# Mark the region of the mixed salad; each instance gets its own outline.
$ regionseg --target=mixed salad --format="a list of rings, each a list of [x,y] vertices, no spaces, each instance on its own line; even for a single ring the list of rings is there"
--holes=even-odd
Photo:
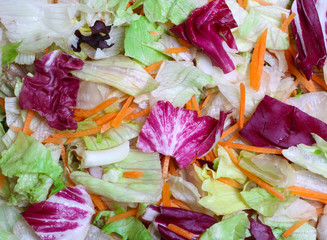
[[[0,122],[0,240],[67,240],[72,239],[101,240],[112,239],[135,240],[237,240],[241,239],[272,240],[327,240],[327,232],[327,85],[320,73],[324,70],[327,53],[327,0],[55,0],[0,0]]]

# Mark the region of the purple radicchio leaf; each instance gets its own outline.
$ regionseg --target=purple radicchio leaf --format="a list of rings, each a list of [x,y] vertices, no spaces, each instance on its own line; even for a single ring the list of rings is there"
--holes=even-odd
[[[40,59],[35,61],[35,75],[32,77],[25,76],[24,83],[19,99],[19,106],[23,109],[34,110],[38,112],[41,116],[45,117],[50,126],[59,130],[72,129],[77,129],[77,123],[73,118],[74,116],[73,111],[70,107],[76,106],[76,102],[78,91],[80,84],[80,79],[70,75],[69,72],[73,70],[79,70],[83,68],[84,62],[78,58],[60,51],[54,51],[45,55]]]
[[[137,148],[144,152],[158,152],[162,154],[175,157],[179,168],[184,168],[190,165],[196,155],[200,158],[209,152],[219,140],[223,129],[224,123],[227,113],[221,112],[220,115],[220,121],[209,116],[198,117],[196,111],[188,110],[181,108],[175,108],[170,102],[158,101],[156,105],[151,110],[151,112],[144,125],[139,135],[137,144]]]
[[[173,224],[185,230],[194,234],[194,240],[198,237],[209,227],[217,222],[215,219],[205,214],[178,208],[157,206],[153,205],[149,205],[146,210],[142,217],[144,220],[153,222],[158,229],[163,240],[186,240],[172,231],[167,228],[168,224]]]
[[[250,223],[250,231],[254,240],[277,240],[273,234],[272,229],[268,226],[262,223],[258,217],[257,216],[257,221],[250,217],[249,219]]]
[[[327,30],[326,26],[327,20],[326,16],[327,8],[326,0],[294,0],[292,7],[292,12],[296,14],[295,18],[291,23],[292,28],[295,42],[298,50],[298,53],[295,59],[298,66],[304,73],[308,79],[312,79],[311,78],[313,71],[313,66],[317,65],[319,69],[324,65],[326,58],[327,53],[326,44],[326,38]]]
[[[110,39],[109,33],[111,29],[112,26],[106,26],[104,25],[106,24],[99,20],[98,20],[94,23],[93,27],[90,27],[91,31],[91,35],[90,36],[86,36],[82,35],[80,31],[78,30],[75,31],[75,36],[79,37],[78,38],[77,46],[71,45],[72,49],[76,52],[80,52],[81,50],[80,43],[85,43],[95,49],[100,48],[101,50],[105,48],[109,48],[113,46],[114,44],[107,45],[109,44],[105,41],[109,39]]]
[[[83,239],[86,237],[90,224],[92,216],[94,213],[94,207],[91,198],[83,186],[77,186],[64,189],[51,196],[48,200],[33,205],[21,214],[31,226],[39,237],[43,240],[79,239]]]
[[[225,73],[232,72],[235,68],[235,64],[229,52],[234,52],[237,48],[236,43],[232,34],[231,29],[237,27],[237,24],[234,19],[232,13],[224,0],[214,0],[205,5],[200,8],[194,10],[190,15],[186,21],[170,29],[173,33],[182,38],[197,48],[204,51],[210,58],[214,66],[220,67]]]
[[[295,107],[284,103],[266,95],[263,100],[259,103],[258,107],[245,127],[239,132],[241,136],[247,140],[255,146],[275,148],[283,148],[285,149],[300,144],[311,145],[315,143],[311,133],[315,133],[327,141],[327,124],[318,119],[307,114]]]

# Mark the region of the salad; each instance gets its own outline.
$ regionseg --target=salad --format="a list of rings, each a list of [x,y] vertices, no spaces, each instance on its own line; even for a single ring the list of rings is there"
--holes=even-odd
[[[327,77],[321,74],[326,69],[327,43],[327,2],[323,0],[53,0],[0,0],[0,236],[0,240],[67,240],[71,239],[100,240],[196,240],[286,240],[327,240],[327,235],[327,95]]]

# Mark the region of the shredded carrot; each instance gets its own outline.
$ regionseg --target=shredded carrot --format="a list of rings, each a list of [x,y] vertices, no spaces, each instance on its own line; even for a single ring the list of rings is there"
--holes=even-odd
[[[302,187],[294,186],[292,186],[287,189],[291,190],[291,193],[294,194],[305,197],[309,197],[318,199],[327,200],[327,194]]]
[[[160,206],[162,203],[162,199],[161,199],[155,204],[158,206]]]
[[[150,74],[152,78],[154,78],[155,79],[157,75],[158,74]]]
[[[49,137],[46,139],[42,141],[45,143],[53,143],[61,145],[63,144],[63,140],[62,139]]]
[[[110,121],[101,126],[101,128],[100,133],[104,133],[105,132],[111,128],[111,125],[112,121]]]
[[[167,182],[164,182],[162,193],[162,205],[168,207],[170,206],[170,191],[169,186]]]
[[[237,0],[237,2],[241,8],[242,7],[244,10],[245,8],[245,6],[243,0]]]
[[[144,69],[149,73],[155,70],[159,69],[163,62],[163,60],[157,62],[153,64],[152,64],[145,68]]]
[[[245,96],[246,98],[245,91],[245,86],[242,82],[240,85],[240,103],[239,120],[239,129],[242,129],[244,126],[244,120],[245,104]]]
[[[52,135],[53,138],[77,138],[79,137],[91,135],[96,133],[100,132],[101,128],[102,127],[99,127],[95,128],[82,131],[67,133],[57,133]]]
[[[0,175],[0,190],[1,190],[5,177],[1,172]]]
[[[316,198],[308,197],[301,196],[301,198],[314,201],[319,202],[325,204],[327,204],[327,199]]]
[[[265,182],[250,172],[240,166],[237,159],[233,153],[228,147],[224,147],[224,148],[229,155],[234,164],[251,180],[258,184],[259,186],[263,188],[267,191],[281,200],[285,200],[286,199],[284,195],[278,191],[269,184]]]
[[[92,200],[94,204],[100,211],[104,211],[104,210],[108,209],[108,207],[101,199],[99,195],[90,194]]]
[[[65,143],[65,144],[69,144],[73,142],[76,138],[69,138]]]
[[[263,0],[252,0],[254,1],[260,4],[261,5],[266,6],[270,6],[273,5]]]
[[[304,105],[307,109],[309,112],[309,113],[313,114],[313,111],[312,110],[307,103],[304,103]]]
[[[1,105],[4,110],[5,108],[5,102],[3,98],[0,98],[0,105]]]
[[[47,47],[45,50],[45,54],[48,54],[49,53],[49,49]]]
[[[178,53],[187,52],[189,49],[186,47],[178,47],[174,48],[169,48],[164,50],[163,53],[167,54],[171,54]]]
[[[145,115],[149,114],[151,110],[151,108],[147,108],[147,109],[142,110],[136,113],[130,115],[124,120],[126,121],[130,121],[136,119]]]
[[[218,144],[222,146],[226,146],[232,148],[241,149],[245,150],[259,153],[276,154],[282,154],[282,149],[266,148],[262,147],[258,147],[247,145],[237,143],[229,142],[218,142]]]
[[[72,185],[76,185],[74,183],[70,177],[71,172],[68,164],[68,161],[64,145],[62,145],[61,156],[62,157],[65,169],[68,180]]]
[[[175,199],[172,199],[171,202],[182,208],[187,210],[191,210],[189,207],[179,200]]]
[[[174,176],[179,176],[177,172],[173,161],[170,161],[169,168],[169,172]]]
[[[185,108],[188,110],[193,110],[192,103],[191,99],[186,103]]]
[[[191,102],[195,110],[196,112],[197,110],[198,116],[199,117],[203,116],[202,115],[200,111],[200,109],[197,101],[194,95],[193,95],[191,99]]]
[[[294,95],[294,90],[292,90],[287,96],[283,102],[286,102],[289,98],[289,96],[290,98],[293,93]],[[295,89],[295,91],[296,91],[296,90]],[[295,92],[295,94],[296,94],[296,93]]]
[[[181,208],[179,206],[172,202],[170,202],[171,206],[172,207],[177,208]]]
[[[137,171],[127,171],[129,172],[124,172],[123,175],[123,177],[128,178],[139,178],[143,176],[143,172]]]
[[[172,224],[168,224],[168,229],[180,236],[181,236],[187,239],[192,239],[194,236],[194,234],[176,225]]]
[[[165,155],[163,159],[163,163],[162,172],[163,179],[166,179],[168,176],[168,169],[170,160],[170,156]]]
[[[126,112],[133,100],[133,96],[129,96],[123,106],[121,110],[114,119],[111,123],[111,126],[115,128],[118,128],[120,125],[122,121],[125,116]]]
[[[136,215],[138,211],[138,209],[132,209],[134,210],[130,210],[120,214],[114,216],[108,219],[106,223],[109,223],[121,220],[122,219],[126,219],[124,218],[131,217],[136,216]]]
[[[12,125],[8,128],[15,132],[18,132],[22,131],[22,128],[15,126]]]
[[[96,115],[91,119],[94,121],[96,121],[102,118],[105,114],[101,113]]]
[[[23,129],[23,131],[26,135],[28,131],[34,114],[34,111],[30,110],[29,110],[27,115]]]
[[[223,132],[220,139],[221,140],[225,138],[238,129],[239,125],[238,121],[237,123],[236,123],[232,126]]]
[[[295,17],[296,15],[297,14],[293,13],[292,14],[291,13],[285,21],[284,20],[282,26],[280,28],[282,31],[287,32],[288,28],[288,27],[291,22]]]
[[[114,103],[120,98],[117,97],[114,97],[110,98],[98,105],[94,108],[89,110],[82,110],[76,111],[74,112],[75,116],[80,117],[88,118],[89,117],[96,114],[97,113],[103,110]]]
[[[208,154],[213,161],[216,157],[212,149]]]
[[[162,33],[162,31],[152,31],[150,30],[148,31],[151,36],[160,36]]]
[[[322,80],[319,76],[315,75],[313,75],[311,79],[319,85],[326,91],[327,91],[327,85],[324,80]]]
[[[192,45],[183,39],[182,38],[178,38],[177,41],[182,45],[188,48],[190,48],[194,46]]]
[[[297,50],[291,45],[290,45],[288,50],[285,52],[289,52],[293,58],[295,58],[297,54]]]
[[[202,104],[201,103],[200,110],[201,110],[205,107],[213,95],[213,92],[212,92],[210,93],[209,93]]]
[[[116,117],[118,113],[114,112],[109,112],[111,113],[108,113],[99,119],[95,121],[98,126],[100,126],[112,120]]]
[[[287,238],[295,231],[311,219],[309,218],[305,218],[307,219],[304,219],[296,223],[286,231],[283,233],[283,237],[286,238]]]
[[[239,136],[239,132],[237,131],[232,135],[233,136],[226,141],[227,142],[234,142]]]
[[[243,189],[243,186],[237,182],[231,179],[223,177],[218,178],[217,180],[233,187],[239,189]]]
[[[250,85],[254,90],[258,91],[260,87],[260,82],[263,71],[265,53],[266,49],[266,42],[268,29],[266,29],[259,38],[254,49],[250,66]]]

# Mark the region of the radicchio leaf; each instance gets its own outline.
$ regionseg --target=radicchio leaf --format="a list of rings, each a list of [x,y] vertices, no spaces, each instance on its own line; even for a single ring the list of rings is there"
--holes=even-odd
[[[237,24],[234,19],[232,13],[224,0],[214,0],[200,8],[194,10],[186,21],[172,28],[171,31],[191,44],[199,49],[204,51],[210,58],[214,66],[220,67],[225,73],[231,72],[235,69],[235,65],[229,53],[233,49],[237,50],[236,43],[232,34],[231,29],[237,27]]]
[[[146,209],[145,213],[142,217],[144,220],[153,222],[158,229],[163,240],[185,240],[185,238],[178,235],[172,231],[167,228],[168,224],[173,224],[185,230],[194,234],[192,240],[197,238],[199,236],[209,227],[217,222],[214,218],[202,213],[187,210],[178,208],[157,206],[153,205],[149,205]]]
[[[307,114],[295,107],[284,103],[266,95],[263,100],[259,103],[258,107],[245,127],[239,132],[241,136],[247,140],[255,146],[275,148],[288,148],[302,143],[310,146],[316,142],[310,133],[315,133],[327,141],[327,124],[318,119]]]
[[[94,213],[94,206],[91,198],[83,186],[77,186],[64,189],[51,196],[48,200],[33,205],[21,214],[32,227],[36,233],[42,240],[81,239],[85,238],[89,229],[92,216]]]
[[[162,154],[175,157],[178,164],[179,168],[185,168],[191,163],[195,156],[201,157],[207,154],[219,140],[222,132],[225,119],[227,114],[223,112],[220,113],[220,120],[218,120],[208,116],[198,117],[196,111],[187,110],[183,108],[176,108],[169,102],[158,101],[156,105],[152,108],[151,112],[144,125],[139,135],[137,144],[137,148],[145,152],[158,152]]]
[[[105,23],[99,20],[98,20],[94,23],[93,27],[90,27],[91,31],[91,35],[89,36],[85,36],[78,30],[75,31],[75,36],[79,37],[78,38],[77,46],[76,47],[73,45],[71,46],[75,52],[80,52],[81,50],[80,43],[85,43],[95,49],[100,48],[102,51],[102,49],[111,47],[115,44],[110,44],[109,46],[106,40],[110,39],[109,33],[111,29],[111,26],[105,26]]]
[[[258,217],[256,222],[253,218],[249,218],[250,222],[250,231],[255,240],[277,240],[273,234],[272,229],[268,226],[262,223]]]
[[[327,21],[326,17],[327,7],[326,0],[294,0],[292,7],[292,12],[296,14],[295,18],[291,23],[292,31],[293,29],[294,38],[298,51],[298,53],[295,59],[297,64],[304,73],[308,79],[312,79],[311,78],[313,71],[313,66],[317,65],[319,69],[324,65],[326,58],[327,54],[326,43],[326,21]]]
[[[81,59],[59,51],[54,51],[45,55],[40,59],[35,61],[35,75],[32,77],[25,76],[24,81],[24,85],[20,94],[19,103],[21,109],[31,109],[37,111],[41,116],[45,117],[50,126],[59,130],[72,129],[77,129],[77,122],[73,118],[73,111],[70,107],[76,106],[76,102],[78,91],[80,84],[80,79],[72,76],[68,73],[72,70],[78,70],[82,69],[84,63]]]

